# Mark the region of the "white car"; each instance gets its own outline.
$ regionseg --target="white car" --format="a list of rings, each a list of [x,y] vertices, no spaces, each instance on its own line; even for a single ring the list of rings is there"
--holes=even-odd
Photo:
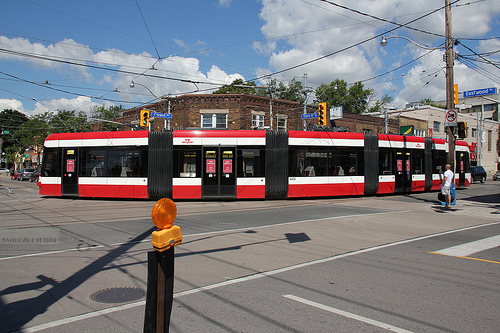
[[[0,174],[8,174],[10,172],[9,169],[5,168],[0,168]]]

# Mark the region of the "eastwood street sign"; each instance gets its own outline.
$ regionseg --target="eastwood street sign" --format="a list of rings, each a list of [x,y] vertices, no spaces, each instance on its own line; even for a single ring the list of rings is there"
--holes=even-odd
[[[497,88],[495,87],[491,88],[479,89],[476,90],[466,91],[463,92],[463,97],[470,97],[487,95],[492,94],[496,94],[497,92]]]

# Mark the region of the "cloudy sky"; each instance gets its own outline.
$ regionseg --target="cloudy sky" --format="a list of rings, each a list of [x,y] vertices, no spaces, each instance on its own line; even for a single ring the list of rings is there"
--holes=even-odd
[[[386,94],[394,98],[393,107],[402,108],[407,103],[429,98],[436,101],[445,99],[445,83],[443,51],[420,48],[402,38],[389,39],[387,47],[380,47],[381,36],[405,36],[424,46],[438,48],[444,44],[444,0],[360,0],[354,1],[286,0],[133,0],[107,1],[18,0],[0,2],[0,109],[13,108],[29,115],[62,109],[88,112],[95,105],[122,105],[127,108],[141,105],[167,94],[208,93],[238,78],[255,81],[264,86],[271,76],[285,83],[294,78],[302,81],[307,73],[307,86],[314,88],[339,78],[351,83],[362,81],[365,86],[374,90],[376,99]],[[497,0],[452,1],[453,37],[460,40],[454,51],[460,55],[455,62],[455,81],[461,91],[500,86],[500,7]],[[134,88],[129,87],[133,80],[136,84]]]

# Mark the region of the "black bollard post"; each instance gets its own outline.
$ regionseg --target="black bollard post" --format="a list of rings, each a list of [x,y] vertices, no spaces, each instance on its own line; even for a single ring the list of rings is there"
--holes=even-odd
[[[148,268],[147,289],[144,326],[144,333],[158,333],[169,332],[169,328],[173,299],[174,269],[174,246],[182,243],[182,236],[179,226],[172,226],[176,216],[176,207],[172,200],[168,199],[160,199],[155,205],[152,212],[153,223],[161,229],[153,232],[152,237],[152,244],[155,250],[148,252]]]

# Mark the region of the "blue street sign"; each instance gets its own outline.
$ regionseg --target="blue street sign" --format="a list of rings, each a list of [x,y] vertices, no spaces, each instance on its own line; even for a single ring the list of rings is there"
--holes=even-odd
[[[497,92],[497,88],[495,87],[491,88],[479,89],[476,90],[466,91],[463,92],[463,97],[470,97],[486,95],[492,94],[496,94]]]
[[[318,112],[314,113],[304,114],[300,117],[303,119],[305,119],[318,118],[319,116]]]
[[[161,118],[170,119],[172,118],[172,114],[168,114],[155,112],[151,112],[151,116],[149,117],[154,118]]]

